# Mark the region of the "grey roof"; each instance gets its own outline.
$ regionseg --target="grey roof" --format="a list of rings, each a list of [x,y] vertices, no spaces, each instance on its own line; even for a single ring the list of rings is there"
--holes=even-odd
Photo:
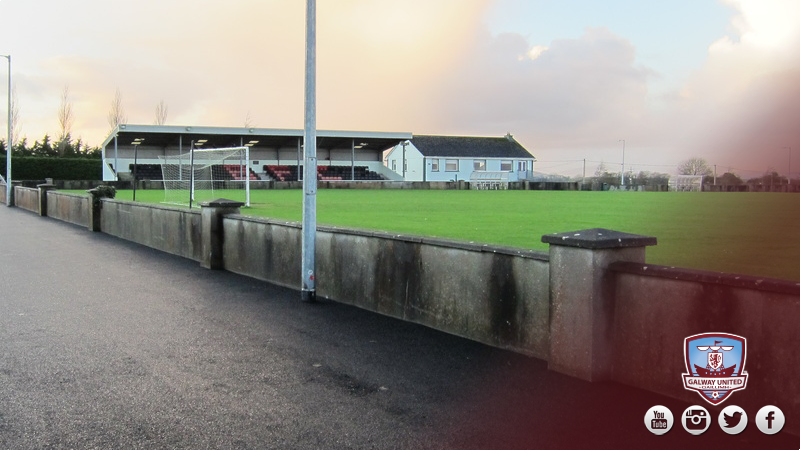
[[[415,135],[412,140],[413,144],[424,156],[433,157],[495,158],[505,158],[524,159],[535,158],[531,153],[509,135],[504,137],[472,137]]]
[[[191,140],[206,140],[205,148],[217,148],[238,146],[253,141],[257,142],[256,147],[295,147],[305,134],[303,129],[284,129],[227,127],[171,126],[123,124],[117,126],[105,140],[102,147],[107,147],[113,144],[114,138],[118,137],[118,145],[125,147],[136,139],[142,140],[146,146],[167,147],[176,147],[181,140],[187,149]],[[398,133],[378,132],[317,130],[317,148],[329,149],[350,148],[354,141],[359,148],[380,152],[396,145],[400,141],[412,138],[412,133]]]

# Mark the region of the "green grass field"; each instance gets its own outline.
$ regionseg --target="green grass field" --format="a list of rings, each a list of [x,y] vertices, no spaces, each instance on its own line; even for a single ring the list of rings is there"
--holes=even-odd
[[[356,190],[319,190],[318,195],[318,223],[340,226],[370,229],[546,250],[547,246],[541,243],[541,235],[599,227],[658,237],[659,245],[647,249],[649,263],[790,279],[800,282],[800,195],[761,193],[635,193],[611,192]],[[297,190],[252,191],[252,207],[243,209],[243,214],[297,221],[301,220],[302,191]],[[137,191],[137,200],[156,203],[163,201],[163,191]],[[117,198],[131,200],[131,191],[119,191]]]

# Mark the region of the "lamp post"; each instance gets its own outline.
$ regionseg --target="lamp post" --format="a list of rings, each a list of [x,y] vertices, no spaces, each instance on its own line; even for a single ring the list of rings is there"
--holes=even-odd
[[[314,302],[316,298],[315,260],[316,232],[317,155],[316,106],[316,0],[307,0],[306,21],[306,40],[304,122],[304,161],[302,233],[301,240],[301,268],[302,272],[301,299],[307,302]]]
[[[7,95],[8,99],[8,108],[7,112],[8,116],[7,130],[6,155],[6,202],[7,206],[11,206],[11,191],[12,187],[11,182],[11,164],[12,142],[12,92],[11,69],[11,54],[7,55],[0,55],[8,60],[8,91]]]
[[[791,146],[787,147],[783,147],[784,149],[788,149],[788,157],[789,155],[787,174],[787,182],[790,187],[791,185],[791,166],[792,154],[792,150]]]
[[[622,162],[621,181],[621,186],[624,187],[625,185],[624,175],[625,161],[625,140],[623,139],[618,142],[622,142],[623,146],[622,147]]]

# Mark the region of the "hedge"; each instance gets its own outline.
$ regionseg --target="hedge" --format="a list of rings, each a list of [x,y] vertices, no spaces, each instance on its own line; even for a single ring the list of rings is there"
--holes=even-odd
[[[49,178],[60,180],[102,180],[102,160],[98,159],[82,158],[31,157],[16,157],[12,157],[12,180],[42,180]],[[6,161],[3,154],[0,163],[0,173],[6,174]]]

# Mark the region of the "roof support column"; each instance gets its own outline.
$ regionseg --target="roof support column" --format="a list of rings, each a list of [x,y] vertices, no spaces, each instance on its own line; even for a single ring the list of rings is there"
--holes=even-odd
[[[115,181],[119,181],[119,177],[118,150],[118,134],[115,134],[114,139],[114,167]]]
[[[355,139],[351,139],[351,181],[355,181],[355,172],[354,167],[355,167],[354,163],[355,159]]]
[[[298,138],[297,143],[297,168],[296,172],[297,172],[298,181],[302,181],[303,179],[302,172],[300,171],[302,154],[302,147],[303,149],[302,142],[303,138]]]
[[[316,299],[315,263],[316,225],[317,159],[316,149],[317,145],[316,128],[316,0],[307,0],[306,25],[306,60],[305,83],[305,117],[304,144],[305,159],[303,187],[304,191],[303,204],[302,237],[302,282],[301,297],[303,301],[312,302]]]

